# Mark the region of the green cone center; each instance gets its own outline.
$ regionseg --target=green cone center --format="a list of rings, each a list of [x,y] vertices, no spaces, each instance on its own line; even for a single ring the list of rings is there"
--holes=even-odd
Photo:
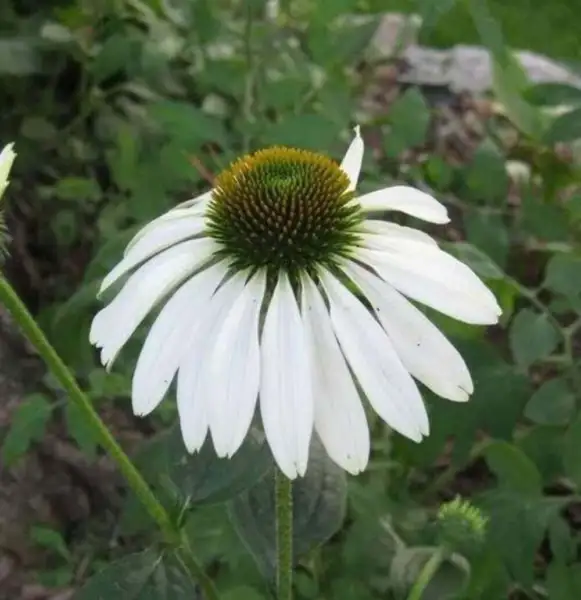
[[[241,268],[269,267],[291,271],[310,269],[322,263],[333,263],[338,257],[346,255],[357,239],[357,227],[362,219],[358,206],[352,201],[353,193],[348,191],[349,179],[337,163],[323,155],[293,148],[273,147],[240,158],[218,176],[207,213],[208,233],[222,246],[222,254],[231,259],[234,266]]]

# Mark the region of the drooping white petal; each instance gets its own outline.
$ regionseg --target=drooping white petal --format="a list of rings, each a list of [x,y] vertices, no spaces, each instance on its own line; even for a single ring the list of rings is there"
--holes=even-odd
[[[363,230],[366,235],[366,246],[371,247],[379,246],[384,248],[386,244],[389,248],[394,240],[407,239],[432,245],[437,245],[437,242],[429,235],[417,229],[400,225],[395,223],[375,220],[366,220],[363,224]]]
[[[360,133],[360,127],[356,126],[354,129],[355,135],[341,163],[341,169],[349,176],[350,184],[347,191],[351,191],[355,190],[358,180],[362,164],[364,151],[364,143]]]
[[[0,197],[2,196],[9,182],[9,175],[14,161],[16,157],[16,153],[14,151],[14,143],[7,143],[0,153]]]
[[[265,317],[261,342],[261,366],[260,407],[265,433],[274,457],[280,468],[289,479],[304,475],[307,466],[309,446],[313,427],[313,406],[311,370],[308,355],[308,346],[304,326],[293,290],[286,274],[280,274]]]
[[[302,311],[309,342],[311,360],[313,367],[314,422],[316,430],[329,456],[339,465],[352,474],[357,474],[365,469],[368,461],[370,449],[370,435],[365,413],[357,390],[332,328],[330,317],[322,297],[315,284],[310,278],[304,277],[303,282]]]
[[[116,298],[96,315],[91,326],[90,341],[102,349],[101,360],[105,366],[110,366],[120,350],[153,307],[196,269],[199,261],[195,251],[194,242],[188,240],[154,257],[130,277]]]
[[[178,209],[189,208],[193,208],[199,212],[203,212],[207,206],[211,198],[213,192],[212,188],[202,194],[183,202],[179,204],[174,208]]]
[[[198,311],[198,328],[190,335],[190,339],[182,358],[178,371],[177,400],[182,435],[187,449],[190,453],[199,450],[204,441],[211,418],[212,388],[210,380],[212,376],[208,368],[208,357],[212,354],[218,333],[229,312],[233,308],[244,288],[244,277],[240,273],[222,284],[211,298]],[[223,372],[213,387],[235,385],[236,381],[229,381],[233,373]],[[223,420],[231,417],[227,414],[221,414]]]
[[[356,198],[364,211],[369,212],[389,210],[397,210],[426,221],[441,224],[448,223],[449,219],[446,207],[430,195],[415,188],[407,186],[398,185],[378,190]]]
[[[231,456],[238,450],[248,431],[253,417],[258,396],[260,378],[259,315],[265,291],[265,273],[259,273],[248,282],[235,298],[215,337],[211,341],[212,347],[207,356],[208,386],[208,396],[211,400],[209,406],[209,425],[216,452],[219,457]]]
[[[127,254],[139,240],[161,224],[167,221],[172,221],[190,217],[203,217],[205,209],[210,201],[213,190],[210,190],[198,196],[185,202],[170,210],[148,223],[138,231],[126,247],[125,254]]]
[[[376,270],[387,281],[404,294],[458,320],[474,324],[492,324],[497,322],[501,311],[495,297],[470,268],[453,257],[437,248],[423,244],[400,240],[394,250],[385,250],[381,251],[358,249],[356,256]]]
[[[227,268],[224,263],[219,263],[196,275],[182,285],[167,302],[153,324],[147,336],[137,362],[133,377],[132,394],[133,410],[135,414],[142,416],[149,414],[162,400],[170,385],[186,350],[190,346],[200,324],[200,311],[210,300],[213,293],[226,274]]]
[[[330,313],[334,330],[349,364],[372,406],[379,416],[395,430],[415,441],[419,441],[430,431],[426,410],[416,385],[398,357],[387,334],[366,308],[345,286],[329,273],[321,273],[321,279],[329,299]]]
[[[100,287],[99,294],[101,294],[120,278],[128,273],[142,262],[168,248],[197,235],[203,231],[204,223],[200,217],[187,217],[163,222],[139,239],[125,255],[121,261],[107,274]],[[212,240],[202,238],[191,241],[194,254],[207,259],[216,247]]]
[[[466,401],[473,392],[473,383],[466,364],[459,353],[440,331],[425,315],[388,284],[372,273],[356,264],[351,262],[345,264],[344,269],[347,274],[359,287],[373,307],[379,320],[389,336],[397,353],[406,369],[416,378],[438,395],[453,401]]]

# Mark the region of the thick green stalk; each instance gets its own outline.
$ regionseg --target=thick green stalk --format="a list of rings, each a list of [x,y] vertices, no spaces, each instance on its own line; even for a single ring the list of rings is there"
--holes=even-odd
[[[166,541],[174,547],[204,592],[206,600],[217,600],[218,596],[212,582],[204,573],[202,568],[180,538],[180,533],[174,526],[167,512],[137,469],[112,435],[95,410],[89,398],[80,388],[72,373],[52,346],[26,307],[10,284],[4,277],[0,276],[0,301],[8,310],[27,338],[33,345],[51,372],[68,394],[70,399],[84,415],[100,444],[114,460],[133,491],[161,530]]]
[[[293,592],[292,588],[293,570],[293,513],[292,482],[276,468],[275,475],[275,495],[276,517],[276,541],[277,557],[276,578],[277,600],[292,600]]]
[[[443,562],[447,554],[447,550],[441,546],[433,553],[423,567],[406,600],[420,600],[425,590]]]

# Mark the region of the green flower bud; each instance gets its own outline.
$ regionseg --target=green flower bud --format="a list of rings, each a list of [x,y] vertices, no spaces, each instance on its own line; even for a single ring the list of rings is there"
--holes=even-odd
[[[470,502],[457,496],[454,500],[441,505],[437,516],[439,532],[442,543],[454,550],[473,547],[481,544],[484,540],[486,533],[486,526],[488,520],[477,507],[473,506]]]

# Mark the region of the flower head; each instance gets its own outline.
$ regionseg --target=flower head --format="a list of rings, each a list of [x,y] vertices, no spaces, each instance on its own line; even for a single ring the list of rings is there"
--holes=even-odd
[[[407,186],[395,186],[357,197],[355,191],[363,156],[363,141],[358,130],[341,164],[319,154],[285,147],[268,148],[239,159],[216,178],[215,188],[177,207],[145,226],[131,241],[124,256],[103,281],[101,292],[130,275],[113,301],[96,315],[91,328],[91,342],[101,348],[101,360],[108,368],[143,319],[158,305],[162,306],[146,338],[134,372],[132,398],[134,411],[141,416],[153,411],[176,378],[180,424],[186,446],[191,453],[201,447],[209,431],[218,456],[232,456],[242,444],[258,405],[267,440],[280,469],[291,478],[305,473],[310,439],[315,430],[333,461],[354,474],[366,468],[371,441],[363,403],[364,398],[388,425],[417,442],[429,432],[427,413],[414,378],[448,400],[466,401],[473,390],[470,374],[460,355],[441,333],[408,298],[468,323],[496,323],[501,312],[493,295],[467,266],[440,250],[432,238],[417,230],[369,217],[371,212],[397,210],[437,224],[449,221],[445,207],[429,195]]]
[[[488,520],[477,507],[473,506],[469,501],[464,500],[457,496],[455,499],[442,505],[438,512],[438,528],[443,542],[455,549],[461,549],[464,547],[472,547],[483,542],[486,534],[486,528]]]

